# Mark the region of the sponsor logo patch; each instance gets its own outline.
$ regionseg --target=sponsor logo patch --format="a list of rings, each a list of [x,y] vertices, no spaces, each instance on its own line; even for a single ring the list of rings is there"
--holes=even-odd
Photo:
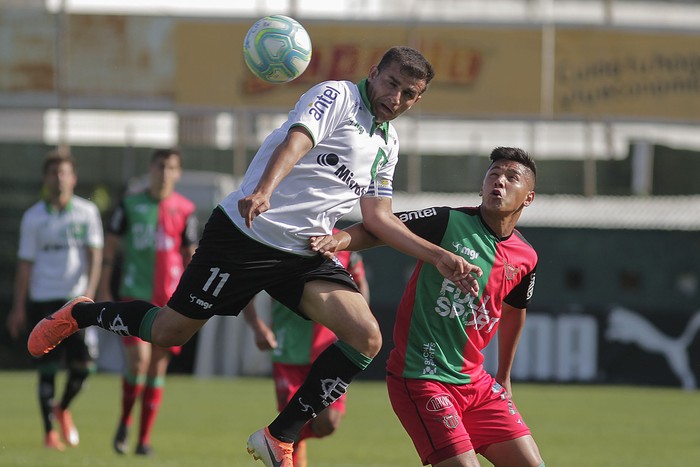
[[[335,166],[339,162],[339,158],[337,154],[333,153],[325,153],[317,155],[317,163],[322,166]]]
[[[192,294],[190,294],[190,302],[195,304],[206,310],[210,309],[213,305],[210,303],[206,301],[199,298]]]
[[[447,394],[440,394],[430,398],[426,404],[426,410],[433,412],[440,411],[448,408],[452,408],[453,406],[450,396]]]
[[[315,100],[309,104],[309,108],[308,112],[315,120],[319,121],[325,114],[326,110],[330,108],[334,104],[340,93],[341,92],[327,85],[320,94],[316,96]]]
[[[519,271],[519,268],[514,265],[513,265],[506,262],[504,264],[505,274],[506,280],[510,281],[514,280]]]
[[[460,421],[459,417],[456,413],[452,413],[447,415],[442,418],[444,425],[449,429],[454,429],[458,427],[460,423]]]

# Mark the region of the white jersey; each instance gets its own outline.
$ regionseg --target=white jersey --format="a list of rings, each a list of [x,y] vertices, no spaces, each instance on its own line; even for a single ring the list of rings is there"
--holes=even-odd
[[[330,234],[337,221],[351,210],[361,196],[376,196],[391,197],[393,175],[398,159],[399,145],[396,130],[387,122],[376,125],[366,94],[366,81],[357,84],[347,81],[327,81],[313,87],[301,97],[283,125],[268,136],[253,159],[238,190],[227,196],[220,205],[240,230],[252,238],[277,249],[303,255],[314,255],[309,248],[309,237]],[[270,209],[255,218],[249,230],[238,210],[237,204],[240,199],[251,194],[257,185],[275,148],[284,140],[291,127],[303,126],[313,138],[314,146],[292,169],[280,183],[270,198]]]
[[[59,211],[44,201],[37,202],[24,213],[21,224],[18,258],[33,263],[29,289],[29,298],[34,301],[44,301],[68,299],[86,292],[88,281],[88,248],[103,248],[103,232],[100,214],[95,204],[83,198],[73,196],[66,209]]]

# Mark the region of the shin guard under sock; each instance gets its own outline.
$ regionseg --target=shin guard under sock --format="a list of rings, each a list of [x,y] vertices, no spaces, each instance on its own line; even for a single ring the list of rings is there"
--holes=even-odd
[[[141,338],[150,342],[150,328],[147,336],[142,335],[141,326],[142,322],[147,315],[149,311],[153,309],[157,310],[159,309],[149,302],[138,300],[126,302],[112,302],[80,303],[75,305],[72,310],[72,314],[81,329],[90,326],[95,325],[119,335],[126,336],[136,336]]]
[[[286,442],[296,441],[303,426],[319,412],[327,407],[344,394],[352,379],[365,368],[366,364],[360,366],[345,354],[350,350],[358,355],[362,355],[345,344],[340,346],[335,343],[322,352],[314,362],[305,381],[286,406],[269,426],[270,433],[281,441]],[[367,357],[363,356],[367,363],[372,360]]]

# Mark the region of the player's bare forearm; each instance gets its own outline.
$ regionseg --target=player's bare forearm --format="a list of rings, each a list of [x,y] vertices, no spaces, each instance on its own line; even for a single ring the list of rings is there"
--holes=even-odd
[[[105,238],[104,248],[102,254],[102,261],[100,279],[96,297],[95,298],[100,301],[112,301],[113,297],[111,291],[111,281],[114,269],[114,262],[121,245],[121,238],[117,235],[113,233],[108,233]]]
[[[330,259],[334,256],[334,253],[345,250],[350,251],[359,251],[383,245],[382,241],[367,231],[361,223],[359,223],[330,235],[315,237],[310,238],[310,248],[314,251]]]
[[[196,245],[189,245],[187,246],[182,248],[181,250],[181,254],[183,261],[183,267],[187,268],[187,266],[190,262],[196,251]]]
[[[478,295],[479,287],[477,278],[482,275],[481,269],[462,258],[412,233],[391,211],[391,199],[366,199],[361,200],[364,227],[386,244],[397,250],[435,266],[444,277],[451,281],[461,290],[474,296]]]
[[[242,313],[246,322],[254,333],[256,346],[261,351],[275,349],[277,346],[277,342],[274,333],[258,315],[253,299],[243,308]]]
[[[524,325],[526,313],[526,309],[515,308],[505,303],[502,306],[502,312],[498,332],[498,369],[495,377],[497,381],[505,387],[508,385],[509,392],[511,370],[514,361],[518,343]]]
[[[10,336],[14,339],[18,338],[21,332],[25,329],[27,317],[26,305],[26,301],[33,265],[33,263],[25,260],[19,260],[16,267],[13,303],[12,309],[8,315],[6,323]]]
[[[85,294],[87,296],[94,299],[97,294],[97,290],[100,283],[100,279],[102,270],[103,256],[103,248],[89,248],[88,251],[89,264],[88,273],[88,282]]]
[[[270,158],[264,171],[253,192],[249,195],[238,201],[239,214],[246,220],[246,226],[251,227],[254,218],[268,210],[270,206],[270,197],[279,184],[289,173],[297,163],[313,146],[313,140],[304,128],[298,127],[290,129],[284,141],[277,146]]]
[[[380,244],[386,244],[397,250],[428,263],[435,265],[439,260],[444,250],[440,247],[414,234],[394,215],[390,198],[362,198],[361,203],[364,229],[378,240]]]

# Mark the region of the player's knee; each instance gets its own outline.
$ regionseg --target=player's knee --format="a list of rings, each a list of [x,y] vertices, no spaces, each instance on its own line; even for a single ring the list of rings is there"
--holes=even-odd
[[[206,320],[194,320],[186,317],[167,307],[163,307],[158,312],[150,329],[150,339],[146,339],[152,343],[162,347],[182,346],[202,327]]]
[[[319,417],[313,420],[312,429],[315,435],[319,438],[325,437],[330,435],[334,433],[339,428],[341,419],[340,414],[337,416],[323,417]]]
[[[374,358],[380,351],[382,344],[382,337],[380,329],[376,320],[366,322],[362,329],[362,332],[356,334],[357,340],[354,345],[350,342],[353,347],[367,357]]]
[[[377,325],[377,332],[371,335],[368,344],[369,349],[366,354],[369,357],[374,358],[378,354],[381,349],[382,345],[382,337],[378,327]]]
[[[374,358],[380,351],[382,344],[382,335],[378,324],[373,317],[348,327],[339,329],[333,329],[340,340],[346,343],[360,353],[370,358]]]
[[[191,336],[176,332],[172,332],[168,327],[158,328],[154,327],[151,331],[151,343],[155,344],[162,347],[182,346],[188,341]]]
[[[367,351],[363,353],[369,357],[373,358],[377,356],[382,347],[382,333],[379,328],[379,324],[375,321],[374,321],[368,333],[367,342]]]

